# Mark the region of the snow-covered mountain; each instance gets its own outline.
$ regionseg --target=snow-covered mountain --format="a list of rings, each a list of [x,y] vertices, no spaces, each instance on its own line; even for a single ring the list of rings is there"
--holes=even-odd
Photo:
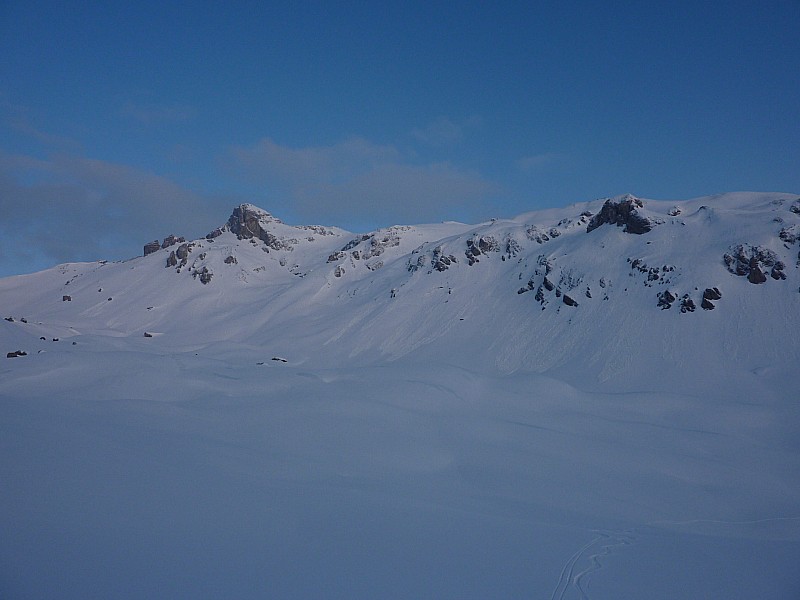
[[[138,337],[153,334],[152,346],[187,347],[223,342],[265,347],[299,365],[310,361],[323,367],[383,362],[415,353],[427,353],[452,362],[478,363],[505,373],[517,371],[579,371],[605,382],[657,363],[661,372],[670,376],[700,367],[709,376],[797,361],[800,290],[800,200],[794,195],[740,193],[680,202],[656,202],[625,196],[473,225],[457,223],[392,227],[361,235],[319,226],[292,227],[251,204],[236,207],[227,224],[201,239],[188,242],[173,235],[146,245],[142,257],[118,263],[65,264],[34,275],[8,278],[0,282],[3,316],[15,319],[2,333],[16,340],[7,351],[53,349],[38,338],[79,341],[82,335]]]
[[[10,355],[0,369],[3,480],[0,597],[36,597],[58,589],[84,598],[94,575],[101,596],[146,596],[177,580],[166,596],[216,596],[335,597],[730,598],[800,590],[800,580],[789,569],[800,555],[800,421],[800,197],[776,193],[736,193],[668,203],[621,196],[472,225],[454,222],[385,228],[363,235],[329,227],[288,225],[253,204],[237,206],[225,225],[194,241],[171,235],[144,245],[143,256],[124,261],[59,265],[43,272],[0,280],[0,349]],[[40,555],[55,569],[47,577],[34,576]]]

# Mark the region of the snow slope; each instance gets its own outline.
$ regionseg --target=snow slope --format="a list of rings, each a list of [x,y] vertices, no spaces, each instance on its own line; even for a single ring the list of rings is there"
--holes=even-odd
[[[795,597],[800,591],[800,460],[798,398],[800,347],[800,198],[790,194],[738,193],[663,203],[623,196],[473,225],[457,223],[394,227],[358,236],[335,228],[290,226],[252,205],[239,206],[226,224],[199,241],[165,242],[145,256],[118,263],[69,264],[0,282],[0,350],[28,352],[0,363],[0,597],[154,597],[709,598]]]

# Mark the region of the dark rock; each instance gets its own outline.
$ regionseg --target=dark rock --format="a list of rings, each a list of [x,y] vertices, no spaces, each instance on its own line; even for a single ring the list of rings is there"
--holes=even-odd
[[[153,336],[153,335],[146,331],[145,331],[143,335],[146,338],[152,338]]]
[[[27,319],[26,318],[22,318],[19,320],[23,323],[28,323]]]
[[[342,259],[346,257],[346,252],[344,251],[338,251],[329,255],[328,260],[327,258],[327,263],[330,263],[335,262]]]
[[[754,265],[756,266],[751,266],[750,270],[747,276],[748,281],[754,284],[759,284],[763,283],[767,281],[766,275],[762,272],[758,265]]]
[[[437,246],[433,252],[431,263],[432,268],[440,272],[446,271],[449,267],[457,262],[456,257],[452,255],[445,255],[442,246]]]
[[[360,260],[361,256],[360,253],[361,252],[357,250],[353,250],[351,253],[351,256],[356,260]]]
[[[43,341],[46,341],[46,338],[43,336],[42,335],[39,339]]]
[[[585,293],[586,297],[588,298],[592,298],[592,296],[591,291],[589,287],[587,287]]]
[[[710,300],[704,297],[703,298],[701,303],[701,307],[705,310],[712,310],[716,307],[715,306]]]
[[[680,309],[681,313],[692,312],[696,311],[696,306],[693,300],[686,293],[681,299],[681,304]]]
[[[274,357],[270,360],[283,363],[287,363],[288,361],[287,359],[280,357]]]
[[[143,252],[143,257],[153,253],[158,251],[161,247],[158,239],[148,243],[144,245]]]
[[[223,232],[221,228],[216,228],[216,229],[211,232],[210,232],[205,236],[207,240],[212,240],[222,235]]]
[[[722,295],[720,291],[717,287],[712,288],[706,288],[703,293],[703,299],[713,301],[721,299]]]
[[[540,231],[536,226],[532,225],[526,229],[526,235],[530,240],[535,241],[540,244],[544,243],[550,240],[549,236],[544,232]]]
[[[189,245],[184,243],[179,246],[175,252],[178,259],[182,261],[187,261],[190,249]]]
[[[281,221],[270,214],[249,204],[242,204],[234,209],[232,214],[225,226],[228,230],[237,235],[238,239],[249,239],[253,238],[261,240],[268,247],[274,250],[293,250],[291,242],[278,238],[263,227],[270,223],[281,223]]]
[[[663,310],[671,308],[672,303],[678,298],[668,290],[664,290],[664,291],[657,295],[658,301],[657,306]]]
[[[345,272],[345,269],[339,265],[334,271],[334,276],[338,278],[342,276]]]
[[[224,259],[224,263],[227,264],[236,264],[239,262],[238,261],[234,256],[230,255]]]
[[[779,238],[787,244],[792,245],[800,240],[800,228],[794,224],[793,226],[784,228],[779,232]]]
[[[669,216],[677,216],[681,214],[681,210],[680,208],[676,206],[669,210],[668,213]]]
[[[549,291],[553,291],[555,288],[555,286],[546,276],[543,280],[543,284],[545,288]]]
[[[578,306],[578,303],[568,295],[564,294],[562,298],[564,304],[575,307]]]
[[[778,262],[771,270],[770,275],[774,280],[786,280],[787,277],[783,270],[785,266],[782,262]]]
[[[777,264],[782,264],[774,252],[764,247],[741,244],[731,247],[730,252],[723,255],[723,259],[728,271],[738,276],[746,276],[751,283],[757,284],[764,283],[767,279],[764,273]]]
[[[12,358],[24,356],[27,356],[27,352],[19,350],[16,351],[7,353],[7,358]]]
[[[519,243],[513,238],[509,236],[506,242],[505,249],[505,253],[508,258],[513,258],[521,251],[521,247]]]
[[[643,234],[650,231],[654,225],[649,219],[639,214],[638,210],[644,207],[642,200],[629,195],[619,200],[610,199],[605,202],[600,212],[592,218],[587,226],[587,234],[604,224],[622,226],[624,232],[634,234]]]
[[[161,245],[162,249],[175,245],[177,243],[184,242],[185,238],[181,237],[179,238],[171,234],[164,239]]]
[[[62,298],[62,302],[67,302],[72,301],[72,299],[70,295],[63,295]]]
[[[15,322],[15,319],[12,317],[7,317],[3,319],[9,322]]]
[[[175,251],[171,251],[171,252],[166,262],[166,266],[167,268],[171,267],[176,266],[178,262]]]
[[[205,265],[199,273],[199,279],[202,284],[207,284],[211,281],[213,274]]]

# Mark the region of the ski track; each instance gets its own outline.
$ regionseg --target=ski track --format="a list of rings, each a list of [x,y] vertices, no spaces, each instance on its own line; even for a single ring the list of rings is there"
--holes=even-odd
[[[588,577],[593,573],[602,569],[601,559],[612,555],[618,546],[629,546],[635,543],[638,538],[632,531],[591,530],[596,536],[572,555],[562,567],[557,584],[551,595],[550,600],[563,600],[567,597],[567,593],[572,590],[578,593],[580,600],[591,600],[588,591]],[[748,520],[734,521],[707,519],[695,519],[683,521],[668,521],[664,520],[647,522],[647,526],[667,525],[678,526],[706,523],[733,525],[745,525],[786,521],[800,521],[800,516],[790,516]],[[589,565],[576,573],[576,567],[584,556]],[[590,550],[595,548],[596,552],[588,554]]]
[[[571,556],[563,566],[556,586],[551,596],[551,600],[564,600],[568,591],[576,589],[582,600],[589,600],[585,585],[584,580],[592,573],[601,569],[600,559],[611,554],[616,546],[632,544],[636,538],[629,532],[604,531],[594,530],[596,536]],[[593,547],[597,547],[597,551],[587,556],[588,566],[576,574],[574,569],[583,556]],[[600,543],[607,540],[608,543]]]

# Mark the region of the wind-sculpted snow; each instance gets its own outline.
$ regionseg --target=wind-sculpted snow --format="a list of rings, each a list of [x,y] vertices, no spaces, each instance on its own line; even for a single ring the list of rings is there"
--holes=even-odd
[[[225,224],[197,241],[169,235],[149,253],[127,261],[60,265],[37,274],[0,279],[0,506],[0,597],[560,598],[791,598],[800,590],[795,566],[800,555],[800,424],[797,411],[800,352],[799,200],[796,195],[742,193],[683,201],[653,201],[624,196],[476,224],[448,223],[397,226],[361,234],[320,226],[293,226],[252,205],[238,206]],[[627,204],[653,227],[631,232],[603,207]]]

